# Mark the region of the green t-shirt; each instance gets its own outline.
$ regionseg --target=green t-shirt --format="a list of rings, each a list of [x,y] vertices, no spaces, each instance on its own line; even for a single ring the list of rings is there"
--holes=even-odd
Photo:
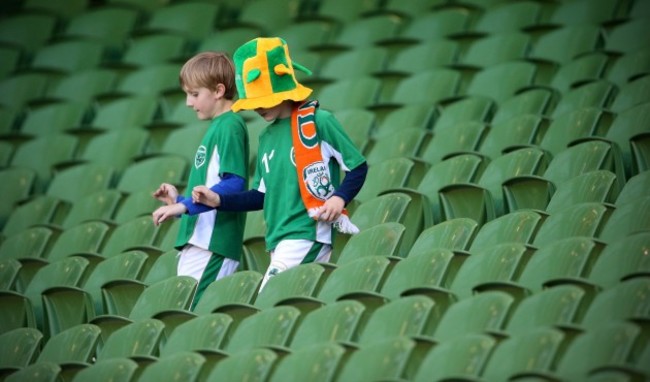
[[[265,193],[264,204],[264,216],[267,227],[266,244],[268,250],[273,250],[281,240],[294,239],[304,239],[330,244],[332,239],[331,224],[317,222],[308,216],[300,194],[293,150],[290,118],[276,120],[264,129],[259,138],[258,156],[253,188]],[[331,181],[335,188],[339,187],[341,170],[350,171],[363,163],[365,159],[344,131],[343,127],[329,111],[316,109],[316,128],[324,163],[329,165]]]
[[[191,169],[185,194],[185,198],[191,198],[191,192],[194,187],[200,185],[211,187],[218,183],[225,173],[237,175],[248,180],[248,169],[249,147],[248,134],[243,117],[230,111],[220,115],[213,119],[197,150]],[[181,218],[181,222],[175,246],[180,249],[188,243],[235,260],[240,259],[243,236],[245,225],[245,213],[220,211],[212,209],[197,215],[184,214]]]

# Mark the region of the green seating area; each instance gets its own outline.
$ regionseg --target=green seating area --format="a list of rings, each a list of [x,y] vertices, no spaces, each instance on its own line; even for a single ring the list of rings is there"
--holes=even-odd
[[[0,381],[389,381],[648,381],[650,375],[650,0],[65,0],[5,0],[0,3],[0,215]],[[240,269],[233,275],[210,284],[194,311],[190,311],[197,280],[176,275],[175,222],[154,227],[149,214],[159,205],[150,195],[162,181],[183,189],[204,124],[198,122],[177,82],[182,63],[200,50],[224,50],[231,55],[238,46],[256,36],[278,36],[287,40],[292,58],[314,72],[297,75],[326,109],[331,110],[366,157],[369,167],[366,185],[347,209],[361,232],[353,237],[337,235],[330,264],[304,264],[277,275],[257,294],[269,257],[264,251],[264,220],[260,212],[248,213]],[[263,120],[253,112],[243,112],[250,134],[252,168]]]

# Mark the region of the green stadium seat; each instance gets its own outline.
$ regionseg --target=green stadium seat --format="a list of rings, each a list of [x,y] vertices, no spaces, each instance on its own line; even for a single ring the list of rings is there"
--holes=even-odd
[[[466,94],[472,96],[481,96],[490,98],[499,104],[528,88],[534,85],[535,79],[538,69],[536,65],[530,62],[514,61],[509,61],[503,63],[491,66],[478,72],[471,80],[467,87]]]
[[[618,53],[629,53],[648,47],[635,37],[648,34],[648,19],[640,17],[641,18],[633,18],[626,21],[613,27],[606,37],[604,47],[607,52]]]
[[[477,19],[472,29],[474,33],[490,34],[514,32],[518,32],[527,28],[532,27],[538,24],[543,11],[542,5],[533,1],[524,1],[520,2],[503,2],[494,6],[489,7]]]
[[[11,75],[18,67],[21,53],[18,47],[2,46],[0,49],[0,53],[3,57],[3,60],[0,64],[0,78],[5,78]]]
[[[531,146],[539,146],[540,138],[548,127],[549,120],[541,115],[529,114],[521,114],[500,122],[491,124],[480,144],[479,151],[482,154],[490,158],[495,159],[499,156],[522,147]]]
[[[450,128],[454,129],[457,124],[471,121],[488,122],[494,110],[495,105],[493,101],[487,97],[470,95],[455,101],[447,105],[441,105],[440,115],[436,119],[433,126],[433,132],[441,131]]]
[[[650,149],[648,143],[648,132],[645,127],[645,122],[650,114],[650,103],[643,103],[625,110],[618,114],[607,133],[605,138],[610,140],[616,143],[622,152],[622,159],[625,170],[626,179],[631,177],[639,173],[650,169]]]
[[[538,231],[532,245],[539,246],[565,238],[581,236],[594,238],[599,237],[600,232],[608,222],[608,219],[612,213],[611,208],[605,204],[596,202],[588,202],[573,205],[558,211],[548,217],[544,222]]]
[[[115,358],[95,363],[80,370],[76,373],[72,381],[77,382],[92,382],[102,378],[109,378],[116,382],[126,382],[131,380],[135,376],[138,364],[132,360],[127,358]]]
[[[443,67],[455,63],[459,52],[459,44],[449,39],[441,38],[436,40],[425,41],[406,47],[395,53],[394,57],[390,57],[384,70],[379,73],[382,79],[393,77],[403,77],[408,75],[412,75],[437,67]]]
[[[61,34],[63,38],[85,38],[102,42],[113,52],[113,55],[118,55],[123,49],[124,45],[138,21],[138,14],[137,10],[126,7],[119,7],[110,5],[105,7],[90,9],[76,16],[69,21]]]
[[[423,254],[427,254],[431,250],[438,248],[448,249],[454,251],[460,251],[467,250],[473,241],[478,230],[478,224],[470,218],[458,218],[438,223],[422,231],[410,249],[407,257]]]
[[[593,298],[593,294],[577,285],[566,284],[554,286],[540,291],[524,298],[514,310],[503,330],[503,334],[515,337],[542,327],[555,327],[561,329],[565,326],[572,326],[581,321]]]
[[[449,296],[439,297],[438,288],[449,288],[466,258],[462,252],[453,252],[448,249],[439,248],[431,249],[426,253],[420,253],[409,256],[396,264],[387,277],[380,291],[380,296],[393,301],[409,295],[425,295],[436,299],[436,309],[445,311]]]
[[[104,57],[104,46],[99,42],[88,40],[71,40],[51,43],[40,48],[35,52],[33,57],[27,70],[50,72],[56,74],[67,74],[99,67]]]
[[[647,319],[650,313],[650,305],[647,296],[648,291],[650,288],[650,280],[646,277],[636,277],[621,281],[614,285],[603,290],[597,295],[591,303],[583,319],[578,325],[579,328],[583,328],[588,333],[600,327],[605,323],[630,321],[642,322]]]
[[[109,69],[100,67],[81,71],[69,74],[47,88],[41,99],[34,100],[37,103],[46,103],[49,101],[67,101],[76,103],[87,106],[92,104],[92,103],[98,95],[109,92],[113,90],[118,76],[117,72]],[[77,126],[73,124],[71,127]]]
[[[58,333],[79,324],[87,322],[95,317],[106,313],[104,309],[101,289],[104,284],[116,280],[131,280],[139,278],[148,256],[141,252],[127,252],[112,257],[99,262],[85,280],[78,286],[62,286],[46,290],[42,295],[44,303],[46,322],[49,333]]]
[[[119,173],[123,171],[134,162],[135,158],[144,153],[146,147],[149,139],[149,134],[146,130],[137,128],[131,129],[123,129],[107,131],[100,134],[89,139],[85,146],[77,156],[77,161],[89,162],[111,166]]]
[[[368,46],[340,53],[330,58],[322,64],[317,75],[310,76],[301,81],[308,87],[317,89],[323,85],[330,83],[347,79],[353,79],[359,77],[369,76],[376,72],[380,71],[384,68],[387,57],[387,53],[386,49],[375,46]]]
[[[233,318],[227,314],[221,313],[210,313],[194,318],[175,327],[162,347],[160,353],[160,360],[165,360],[169,357],[180,353],[193,352],[202,354],[209,359],[211,354],[220,350],[225,343],[233,325]]]
[[[585,378],[597,368],[606,367],[624,367],[630,364],[629,358],[637,338],[640,334],[640,328],[634,324],[620,321],[602,324],[599,328],[584,332],[575,338],[568,346],[557,362],[556,370],[531,370],[526,373],[522,373],[521,377],[540,378],[559,378],[569,380],[579,380]]]
[[[475,295],[466,299],[451,304],[439,321],[433,334],[433,338],[439,343],[444,343],[450,340],[461,337],[469,333],[480,334],[487,334],[488,332],[499,331],[506,325],[507,319],[515,306],[515,299],[509,294],[499,291],[487,291]]]
[[[519,149],[497,157],[488,164],[476,183],[458,183],[448,185],[439,190],[443,219],[446,220],[461,217],[471,218],[481,225],[508,212],[502,189],[504,184],[510,179],[526,175],[538,174],[546,169],[546,155],[544,151],[538,148],[531,147]]]
[[[186,40],[183,36],[167,33],[157,33],[150,35],[138,36],[131,39],[119,61],[118,66],[132,66],[136,68],[159,65],[180,60],[187,54]]]
[[[13,372],[33,363],[35,361],[42,346],[43,336],[39,330],[32,328],[17,328],[0,335],[0,354],[2,360],[0,364],[0,375],[4,378]]]
[[[650,196],[649,189],[650,191],[650,172],[644,171],[630,178],[625,184],[615,200],[615,205],[622,205],[645,196]]]
[[[61,368],[61,376],[68,379],[72,377],[78,370],[91,364],[95,355],[100,339],[100,330],[97,326],[90,324],[79,324],[50,337],[44,345],[42,350],[35,363],[50,362],[58,364]]]
[[[131,129],[148,125],[153,119],[159,107],[159,100],[156,96],[140,95],[133,95],[131,96],[120,97],[102,102],[96,109],[93,118],[79,128],[76,132],[80,134],[85,133],[89,135],[99,133],[106,130]]]
[[[499,288],[500,284],[516,281],[530,259],[534,255],[534,251],[526,245],[518,243],[504,243],[489,247],[477,249],[465,260],[453,279],[448,289],[441,288],[440,293],[446,295],[451,293],[459,299],[466,299],[477,293]],[[514,294],[519,292],[515,290]]]
[[[127,283],[123,286],[119,279],[103,285],[102,292],[104,305],[106,309],[106,314],[97,316],[89,322],[101,327],[103,339],[111,336],[114,331],[131,323],[154,318],[165,321],[165,316],[167,311],[189,310],[198,282],[193,277],[177,275],[147,286],[140,292],[135,288],[134,296],[129,294],[134,292],[129,290],[133,283]],[[166,331],[172,331],[171,320],[170,325],[166,325]],[[135,297],[135,300],[131,307],[129,300]],[[125,287],[120,291],[120,285]]]
[[[650,197],[646,196],[637,199],[624,204],[617,205],[615,209],[603,227],[598,237],[600,239],[606,243],[610,243],[621,239],[632,233],[650,229]]]
[[[406,337],[398,337],[384,340],[380,342],[375,342],[359,349],[352,353],[341,368],[338,380],[343,381],[351,381],[387,379],[398,380],[402,379],[409,380],[413,368],[412,364],[417,364],[420,359],[424,357],[428,349],[426,346],[420,346],[413,340]]]
[[[564,334],[555,328],[538,327],[524,333],[520,333],[504,340],[496,346],[481,376],[484,380],[506,380],[520,373],[533,372],[546,372],[551,371],[554,365],[561,356],[564,345],[567,341]]]
[[[507,205],[511,210],[521,208],[531,208],[544,209],[557,186],[587,172],[602,170],[608,170],[615,174],[619,189],[624,184],[625,178],[621,154],[617,145],[599,139],[587,139],[561,151],[553,157],[548,166],[543,170],[543,174],[519,176],[507,180],[503,185]]]
[[[187,170],[188,165],[183,158],[170,156],[163,156],[159,157],[154,157],[135,162],[125,169],[117,184],[116,188],[122,192],[131,193],[146,190],[155,191],[161,183],[170,183],[176,185],[181,185],[185,180],[184,176]]]
[[[335,342],[343,344],[351,344],[356,342],[358,334],[357,329],[361,327],[365,321],[366,309],[360,302],[352,300],[341,300],[318,308],[304,315],[290,342],[289,346],[294,354],[299,354],[309,349],[314,345],[324,345],[330,342]]]
[[[149,142],[149,151],[155,155],[174,155],[183,157],[189,163],[193,162],[197,149],[200,145],[202,139],[206,132],[207,125],[202,122],[181,125],[172,129],[165,137],[158,147],[152,150],[151,146],[159,142]],[[183,109],[192,114],[191,117],[195,119],[194,111],[183,104]],[[154,137],[156,137],[156,129],[154,126],[153,131]]]
[[[443,220],[441,209],[441,204],[439,198],[439,191],[443,189],[447,186],[451,186],[455,184],[475,183],[482,173],[486,165],[486,161],[480,156],[476,154],[460,154],[445,159],[438,163],[431,166],[426,172],[420,182],[415,191],[427,197],[430,204],[434,222],[442,222]]]
[[[383,99],[379,99],[374,105],[363,105],[366,106],[373,106],[369,109],[380,114],[380,117],[395,109],[406,105],[421,104],[430,105],[450,101],[459,94],[461,82],[461,72],[447,68],[434,68],[422,71],[405,78],[396,83],[391,94],[382,94]]]
[[[138,192],[133,192],[123,197],[121,205],[120,205],[114,215],[114,220],[118,225],[143,216],[149,216],[156,209],[161,206],[161,202],[156,199],[152,196],[153,192],[149,190],[143,190]],[[167,223],[171,225],[175,220]]]
[[[335,28],[329,22],[322,20],[308,20],[298,23],[291,23],[280,29],[275,34],[281,36],[291,48],[291,54],[308,51],[316,46],[329,43],[335,35]],[[315,73],[314,70],[319,68],[308,67]],[[298,62],[303,63],[300,59]],[[299,79],[301,83],[303,82]]]
[[[6,379],[6,381],[21,382],[27,380],[37,382],[55,382],[60,380],[61,367],[55,363],[49,362],[40,362],[28,366],[9,375]]]
[[[315,96],[317,98],[324,109],[330,110],[336,113],[341,110],[350,109],[365,108],[374,104],[379,94],[381,83],[379,79],[367,76],[353,79],[343,80],[332,83],[322,87]]]
[[[12,166],[29,168],[35,171],[38,176],[37,181],[36,188],[39,192],[46,188],[53,175],[56,165],[72,159],[76,151],[78,142],[76,138],[65,134],[53,134],[49,135],[43,135],[35,139],[30,140],[24,143],[17,149],[11,161]]]
[[[616,200],[618,191],[618,182],[615,174],[608,170],[595,170],[579,175],[558,185],[546,208],[547,213],[552,214],[572,205],[587,202],[613,203]]]
[[[400,30],[402,19],[389,15],[385,15],[377,14],[368,16],[351,23],[342,25],[337,34],[331,39],[331,43],[320,46],[316,46],[312,48],[317,51],[322,50],[353,50],[374,45],[380,41],[389,40],[397,35]]]
[[[356,201],[362,203],[371,199],[386,191],[393,189],[397,189],[406,186],[416,165],[413,160],[403,157],[397,157],[381,161],[369,166],[366,178],[362,188],[355,198]]]
[[[509,213],[494,219],[486,223],[478,229],[468,249],[471,252],[503,243],[511,243],[530,244],[544,221],[545,217],[544,215],[535,211],[527,210],[522,210]]]
[[[608,64],[609,59],[607,55],[601,52],[595,52],[580,56],[560,66],[555,73],[549,85],[563,94],[572,89],[584,85],[602,78]]]
[[[257,348],[246,351],[243,351],[232,355],[221,361],[215,366],[207,377],[206,382],[215,382],[229,380],[233,381],[240,380],[255,380],[259,381],[266,380],[270,376],[279,357],[274,351],[262,348]]]
[[[611,103],[617,90],[616,86],[608,81],[604,80],[598,80],[572,89],[563,93],[558,103],[554,109],[552,115],[554,121],[563,116],[577,110],[583,110],[592,108],[599,109],[606,109]],[[603,133],[607,129],[601,129]]]
[[[417,370],[413,380],[417,382],[421,382],[435,380],[443,380],[454,377],[477,378],[488,360],[493,348],[497,345],[497,341],[492,337],[488,335],[471,333],[452,339],[448,340],[436,345],[429,351]]]
[[[367,143],[371,131],[375,124],[375,114],[367,110],[359,108],[360,109],[349,109],[336,111],[334,114],[350,138],[359,150],[363,152]],[[257,143],[257,135],[253,135],[252,125],[248,122],[249,133],[251,144],[251,155],[256,155],[257,153],[253,153],[254,149],[253,142]],[[263,126],[266,126],[265,121]]]
[[[577,24],[566,26],[552,30],[544,34],[534,43],[529,55],[530,58],[561,65],[569,62],[578,56],[582,54],[598,51],[604,44],[604,39],[603,32],[600,26],[596,25],[583,25]]]
[[[374,140],[403,131],[406,128],[418,128],[424,130],[430,129],[431,122],[437,114],[435,106],[426,104],[415,104],[411,105],[406,105],[389,112],[379,120],[370,133],[370,137]]]
[[[0,262],[0,290],[15,290],[15,283],[21,268],[21,264],[18,260],[14,259],[2,259]]]
[[[395,37],[387,41],[393,44],[400,43],[404,43],[409,44],[425,42],[428,40],[436,40],[442,38],[446,38],[467,30],[472,16],[471,12],[466,9],[458,8],[452,8],[448,9],[434,10],[420,14],[403,27]]]
[[[144,24],[135,28],[132,35],[137,35],[147,33],[176,33],[186,38],[191,42],[197,42],[211,33],[214,29],[218,14],[220,8],[218,4],[200,2],[196,3],[174,3],[152,10],[148,19]]]
[[[67,205],[60,200],[56,198],[41,195],[31,198],[30,200],[15,207],[8,218],[1,232],[7,237],[37,225],[47,225],[53,223],[63,215],[67,209]]]
[[[533,114],[542,116],[546,114],[553,104],[556,97],[552,89],[536,87],[522,91],[511,97],[499,103],[492,119],[492,124],[500,123],[517,116],[527,114]]]
[[[369,166],[372,166],[387,160],[404,157],[409,158],[416,157],[418,152],[428,139],[428,133],[421,128],[408,128],[402,129],[391,134],[380,137],[370,143],[370,146],[366,148],[366,160]]]
[[[30,102],[41,98],[52,81],[50,75],[43,73],[20,73],[4,79],[0,81],[0,105],[5,108],[15,111],[20,111]]]
[[[0,41],[4,44],[17,47],[22,51],[30,55],[44,45],[48,40],[52,38],[55,32],[57,24],[57,19],[54,15],[40,14],[20,13],[4,19],[0,28]],[[34,26],[26,30],[24,25]]]
[[[278,306],[266,309],[248,316],[240,322],[234,331],[223,349],[228,354],[235,354],[263,347],[270,348],[278,347],[285,348],[289,344],[290,340],[298,325],[301,315],[300,310],[292,306]]]
[[[568,26],[584,24],[601,25],[618,21],[627,16],[620,10],[624,9],[620,0],[601,0],[593,2],[582,0],[578,0],[558,5],[554,8],[549,18],[549,23],[564,26]]]
[[[282,358],[275,367],[273,373],[270,377],[269,381],[274,382],[279,382],[288,380],[319,381],[333,380],[341,365],[345,356],[345,348],[335,343],[331,342],[315,345],[310,347],[304,348],[299,352],[293,353]]]
[[[616,58],[608,69],[606,74],[606,78],[619,86],[619,88],[634,80],[650,73],[650,49],[641,49],[622,55]]]
[[[96,359],[97,363],[112,359],[130,358],[137,362],[146,357],[157,356],[159,347],[164,336],[164,325],[161,321],[154,319],[146,319],[131,323],[114,331],[106,338],[98,349]],[[102,331],[102,336],[106,335]]]
[[[560,284],[571,283],[572,280],[584,280],[590,268],[604,247],[601,242],[585,237],[569,237],[547,243],[540,243],[534,255],[526,265],[515,284],[527,289],[533,293],[538,293],[545,288]]]
[[[106,99],[129,96],[135,97],[139,96],[152,97],[160,99],[164,97],[171,98],[176,93],[176,99],[185,98],[179,85],[178,81],[178,77],[181,67],[179,63],[162,63],[164,64],[153,65],[140,68],[126,74],[118,80],[113,91],[100,96]]]
[[[406,228],[403,224],[395,222],[387,222],[362,230],[357,234],[352,236],[346,243],[336,261],[336,265],[343,265],[361,257],[370,256],[382,256],[396,261],[405,256],[408,248],[403,248],[402,241]]]
[[[85,257],[89,261],[92,267],[98,261],[102,259],[96,255],[112,232],[112,228],[109,224],[99,221],[89,221],[66,229],[60,233],[43,257],[50,262],[58,260],[73,255]]]
[[[442,314],[434,301],[425,296],[414,295],[397,299],[386,304],[373,311],[367,322],[359,334],[358,345],[362,349],[391,338],[405,337],[431,339],[430,338]]]
[[[48,139],[53,137],[60,140],[62,146],[60,150],[66,153],[74,149],[77,144],[76,142],[65,143],[64,140],[72,141],[74,138],[60,134],[68,132],[82,123],[86,109],[85,105],[74,101],[65,101],[42,105],[33,108],[27,113],[19,131],[15,134],[19,140],[22,137],[34,137],[44,139]],[[71,159],[70,152],[60,159],[55,157],[54,162],[45,162],[48,163],[56,163],[56,160]],[[49,147],[49,151],[56,153],[57,147]],[[56,138],[58,136],[62,138]]]
[[[78,198],[71,206],[69,210],[63,219],[61,225],[63,229],[70,228],[90,220],[98,220],[108,222],[112,221],[112,217],[118,206],[123,196],[121,192],[114,189],[106,188]]]
[[[114,170],[112,167],[100,164],[90,163],[86,163],[70,167],[56,173],[49,184],[45,193],[46,195],[58,198],[67,202],[74,203],[75,201],[99,191],[107,189],[112,183],[112,178],[114,174]]]
[[[138,380],[144,382],[153,382],[167,379],[172,375],[180,380],[187,381],[197,381],[201,373],[206,360],[202,355],[192,352],[186,352],[182,353],[177,353],[166,357],[164,361],[160,361],[154,362],[146,367],[139,376]]]
[[[646,254],[650,245],[650,231],[643,231],[634,233],[608,244],[603,250],[594,264],[587,277],[592,282],[604,288],[614,287],[624,280],[642,275],[647,276],[650,272],[650,266]]]
[[[419,157],[426,162],[432,164],[438,163],[448,157],[461,154],[472,153],[477,153],[481,142],[488,129],[486,125],[480,122],[474,121],[456,124],[455,129],[436,130],[428,144],[423,148]]]
[[[263,310],[280,305],[294,305],[290,302],[294,299],[300,299],[300,297],[313,297],[318,293],[326,279],[328,274],[331,270],[326,266],[316,263],[307,263],[291,268],[284,271],[271,278],[262,290],[258,293],[253,306],[259,310]]]
[[[525,58],[529,49],[531,39],[529,35],[518,32],[510,32],[508,33],[492,34],[472,42],[458,60],[457,63],[460,68],[467,68],[471,70],[476,71],[496,65],[511,61],[521,60]]]

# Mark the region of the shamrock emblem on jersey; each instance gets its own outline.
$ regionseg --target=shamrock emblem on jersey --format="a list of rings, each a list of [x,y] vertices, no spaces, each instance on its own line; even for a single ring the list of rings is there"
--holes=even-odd
[[[205,162],[207,154],[207,150],[205,146],[201,145],[197,150],[195,157],[195,162],[194,164],[197,169],[201,167]]]

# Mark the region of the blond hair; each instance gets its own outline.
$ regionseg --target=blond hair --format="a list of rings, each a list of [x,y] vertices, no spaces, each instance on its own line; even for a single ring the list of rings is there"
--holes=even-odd
[[[227,54],[220,52],[212,52],[210,51],[197,54],[186,62],[181,69],[179,76],[179,81],[182,88],[198,88],[203,87],[214,91],[219,83],[223,84],[225,88],[224,99],[233,100],[236,94],[234,64]]]

